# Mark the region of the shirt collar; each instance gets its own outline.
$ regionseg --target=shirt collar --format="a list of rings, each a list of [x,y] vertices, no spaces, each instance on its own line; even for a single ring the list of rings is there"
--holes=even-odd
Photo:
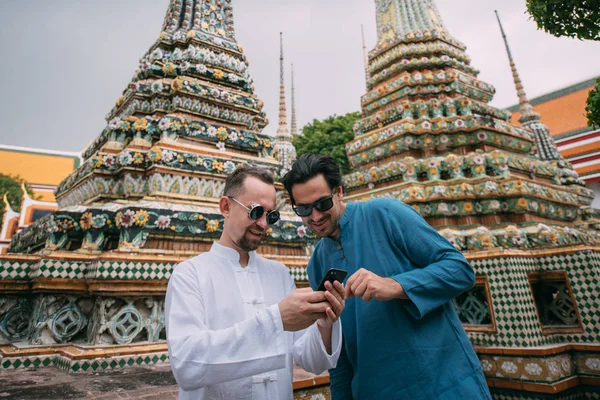
[[[341,228],[348,223],[351,219],[354,211],[356,207],[356,202],[347,202],[346,205],[345,209],[339,222]]]
[[[240,255],[237,250],[230,247],[224,246],[217,242],[213,242],[212,246],[210,250],[210,253],[218,257],[239,263],[240,259]],[[248,266],[255,263],[257,256],[256,251],[250,251],[249,254],[249,259]]]

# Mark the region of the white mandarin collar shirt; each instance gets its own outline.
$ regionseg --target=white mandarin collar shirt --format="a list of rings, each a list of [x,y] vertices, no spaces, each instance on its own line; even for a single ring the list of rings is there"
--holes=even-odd
[[[165,303],[165,319],[171,367],[180,388],[179,399],[266,399],[270,400],[293,399],[292,382],[293,376],[292,359],[307,371],[318,374],[335,366],[340,353],[342,338],[340,321],[334,323],[332,335],[332,355],[327,353],[316,324],[297,332],[284,332],[278,304],[283,298],[295,289],[295,284],[286,267],[281,263],[263,258],[255,252],[250,252],[248,266],[241,267],[239,252],[215,242],[209,252],[199,255],[176,266],[169,281]]]

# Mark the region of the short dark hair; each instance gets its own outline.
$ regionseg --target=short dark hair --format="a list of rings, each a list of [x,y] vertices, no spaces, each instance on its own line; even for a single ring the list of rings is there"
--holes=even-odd
[[[268,169],[255,166],[245,165],[241,165],[234,171],[228,175],[225,182],[225,186],[223,194],[225,196],[238,196],[242,188],[247,177],[253,177],[258,179],[267,184],[274,185],[274,178],[272,173]]]
[[[339,167],[334,158],[329,155],[303,154],[293,164],[291,169],[283,178],[283,184],[289,195],[293,204],[294,202],[292,191],[293,185],[304,183],[316,176],[322,174],[327,182],[331,190],[343,185],[342,184],[342,175]]]

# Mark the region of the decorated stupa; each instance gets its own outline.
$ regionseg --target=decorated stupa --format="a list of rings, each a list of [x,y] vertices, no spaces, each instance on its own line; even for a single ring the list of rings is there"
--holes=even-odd
[[[227,174],[242,164],[262,166],[280,176],[282,164],[273,157],[274,139],[260,132],[267,124],[262,101],[256,97],[246,57],[234,34],[231,0],[171,0],[160,36],[142,58],[133,78],[106,117],[107,126],[83,152],[84,162],[60,184],[56,192],[59,210],[39,220],[13,237],[7,255],[0,256],[0,365],[6,369],[46,366],[56,366],[73,371],[94,371],[167,362],[164,321],[164,296],[169,276],[177,263],[208,250],[221,233],[223,221],[218,206]],[[283,262],[299,282],[306,282],[307,244],[310,239],[305,228],[285,201],[283,185],[277,184],[282,220],[272,227],[268,238],[259,250],[263,256]]]
[[[280,32],[280,90],[279,103],[278,126],[275,139],[274,150],[274,156],[281,164],[281,177],[290,170],[293,163],[296,159],[296,150],[292,142],[292,134],[288,126],[287,117],[287,111],[285,91],[284,57],[283,48],[283,34]],[[292,111],[292,129],[296,131],[295,110],[293,106]]]
[[[527,101],[519,80],[518,85],[523,116],[518,127],[509,123],[510,113],[489,105],[496,89],[477,78],[478,72],[471,64],[464,45],[449,34],[433,0],[376,0],[377,44],[368,56],[367,93],[361,98],[362,118],[354,127],[354,138],[345,148],[354,171],[344,177],[348,201],[359,201],[382,196],[400,199],[414,207],[423,217],[468,258],[477,275],[475,287],[454,301],[458,314],[480,358],[482,367],[495,398],[529,399],[552,393],[570,396],[591,396],[600,387],[600,236],[592,220],[597,213],[589,209],[593,196],[570,165],[561,158],[551,137]]]

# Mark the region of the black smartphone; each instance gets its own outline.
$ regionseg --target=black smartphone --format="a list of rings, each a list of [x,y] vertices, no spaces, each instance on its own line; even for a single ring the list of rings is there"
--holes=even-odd
[[[317,291],[325,291],[325,282],[328,281],[332,283],[332,285],[334,281],[339,281],[341,284],[345,278],[347,274],[347,271],[333,268],[328,271],[327,272],[317,289]]]

